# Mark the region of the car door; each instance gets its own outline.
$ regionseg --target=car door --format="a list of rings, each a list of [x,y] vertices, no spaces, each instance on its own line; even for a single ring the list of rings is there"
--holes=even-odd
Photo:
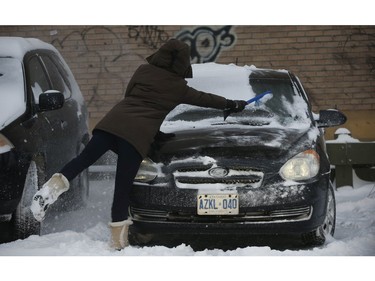
[[[74,128],[75,121],[74,119],[77,115],[75,107],[71,105],[71,91],[69,87],[51,58],[49,54],[39,51],[29,56],[25,63],[25,67],[28,74],[28,86],[30,93],[31,102],[37,116],[37,120],[35,127],[38,133],[38,137],[42,139],[41,147],[44,154],[48,175],[59,170],[76,155],[77,146],[76,135]],[[39,97],[41,94],[52,90],[56,90],[64,94],[65,100],[64,106],[60,109],[42,112],[38,111]]]

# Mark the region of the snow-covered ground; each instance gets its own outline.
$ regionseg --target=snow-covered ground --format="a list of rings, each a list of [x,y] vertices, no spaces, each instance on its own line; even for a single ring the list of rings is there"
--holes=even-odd
[[[87,207],[81,210],[48,216],[43,224],[42,236],[32,236],[24,240],[20,240],[0,245],[0,255],[19,256],[43,256],[47,255],[68,256],[87,256],[91,255],[100,256],[112,255],[117,256],[217,256],[306,256],[375,256],[375,183],[365,183],[357,179],[355,188],[349,186],[338,189],[336,193],[337,209],[337,222],[335,236],[329,239],[323,247],[318,247],[306,250],[287,250],[281,251],[272,249],[268,247],[251,247],[228,251],[216,250],[194,251],[190,246],[182,245],[175,248],[169,248],[160,246],[152,247],[131,247],[119,252],[112,252],[108,247],[109,230],[107,224],[109,220],[110,206],[112,195],[113,181],[99,181],[91,182],[91,196]]]
[[[140,270],[145,266],[157,270],[166,266],[178,268],[183,264],[187,264],[203,274],[209,274],[206,267],[202,267],[202,262],[210,267],[222,266],[245,267],[252,263],[256,272],[270,270],[265,264],[271,264],[276,269],[282,270],[292,265],[297,268],[309,269],[311,264],[317,268],[321,267],[335,278],[345,272],[345,277],[355,272],[363,277],[361,281],[372,275],[371,266],[374,262],[375,250],[375,184],[361,181],[356,176],[354,187],[349,186],[338,189],[336,193],[337,209],[337,221],[335,237],[329,239],[325,246],[302,250],[276,250],[269,247],[254,247],[240,248],[230,251],[224,251],[219,249],[199,251],[195,251],[189,246],[183,244],[173,248],[168,248],[163,246],[145,247],[129,247],[122,251],[113,252],[108,247],[109,230],[107,226],[110,216],[110,204],[112,199],[113,185],[113,180],[91,181],[91,192],[88,205],[83,209],[57,215],[48,215],[43,225],[42,236],[32,236],[24,240],[20,240],[0,245],[0,256],[8,256],[0,258],[0,266],[7,264],[17,270],[20,262],[31,270],[42,263],[45,270],[54,272],[59,263],[69,268],[78,270],[83,277],[90,276],[98,269],[108,270],[107,274],[116,274],[111,271],[112,266],[120,267],[126,272],[131,264],[133,269]],[[88,259],[87,256],[127,256],[122,259]],[[85,256],[85,259],[65,258],[61,256]],[[288,256],[288,259],[274,259],[274,256]],[[89,271],[85,273],[79,270],[86,265]],[[49,259],[44,256],[60,256],[60,258]],[[30,274],[23,271],[19,273],[32,278]],[[306,256],[319,256],[319,260],[310,258]],[[66,276],[68,270],[57,277]],[[232,258],[221,259],[217,256],[224,256]],[[330,269],[339,271],[333,275]],[[228,276],[228,272],[224,271],[222,276]],[[234,276],[241,273],[231,271]],[[197,258],[187,258],[193,256]]]
[[[0,245],[0,255],[17,256],[133,256],[375,256],[375,184],[362,181],[356,177],[354,188],[350,186],[342,187],[336,191],[337,211],[337,219],[335,236],[329,238],[325,246],[301,250],[276,250],[269,247],[250,247],[229,251],[224,251],[219,249],[199,251],[194,251],[190,246],[182,245],[175,248],[169,248],[161,246],[149,247],[130,247],[123,251],[113,253],[108,247],[109,230],[107,224],[110,218],[110,207],[113,191],[113,180],[92,181],[90,187],[91,193],[87,207],[83,209],[66,213],[54,214],[49,213],[42,227],[42,236],[32,236],[24,240],[20,240]]]

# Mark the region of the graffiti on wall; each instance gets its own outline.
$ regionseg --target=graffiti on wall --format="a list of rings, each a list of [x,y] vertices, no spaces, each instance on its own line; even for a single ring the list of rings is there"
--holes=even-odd
[[[100,107],[113,105],[116,99],[119,99],[125,91],[127,83],[130,78],[129,73],[133,72],[136,68],[135,64],[139,65],[139,62],[145,61],[143,57],[134,52],[127,50],[126,45],[117,32],[112,28],[101,26],[93,26],[80,30],[75,30],[60,39],[57,32],[51,35],[58,36],[50,42],[58,49],[65,53],[64,57],[69,58],[68,54],[75,53],[74,64],[80,70],[82,79],[86,81],[90,81],[90,89],[85,89],[85,82],[79,81],[85,95],[86,101],[89,106]]]
[[[340,63],[349,66],[351,70],[362,69],[364,64],[368,67],[370,74],[375,74],[375,34],[371,33],[368,33],[364,30],[360,28],[357,28],[347,35],[345,39],[339,43],[340,51],[333,54],[334,59]],[[360,52],[365,55],[359,56],[355,54]]]
[[[167,42],[170,37],[169,37],[168,33],[164,31],[164,30],[157,26],[131,26],[129,27],[128,28],[128,37],[137,40],[135,41],[140,41],[144,44],[152,48],[152,49],[156,49],[160,47],[163,43]]]
[[[193,63],[200,63],[211,62],[215,61],[218,56],[223,48],[227,48],[233,46],[236,39],[235,35],[231,32],[232,26],[225,26],[216,30],[210,27],[202,26],[196,28],[192,31],[184,30],[176,34],[176,38],[190,45],[191,49],[191,58]]]

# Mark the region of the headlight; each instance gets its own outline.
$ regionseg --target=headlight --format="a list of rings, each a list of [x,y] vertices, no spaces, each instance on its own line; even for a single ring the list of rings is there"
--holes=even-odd
[[[147,158],[143,160],[141,164],[137,174],[135,178],[135,181],[140,182],[149,182],[153,180],[157,177],[158,173],[158,168],[154,162],[151,159]]]
[[[15,147],[13,145],[4,135],[0,134],[0,154],[8,152],[13,148]]]
[[[309,179],[317,175],[319,171],[320,165],[320,160],[319,156],[316,151],[312,150],[307,150],[301,153],[300,153],[285,163],[280,170],[281,177],[285,180],[293,180],[297,181]]]

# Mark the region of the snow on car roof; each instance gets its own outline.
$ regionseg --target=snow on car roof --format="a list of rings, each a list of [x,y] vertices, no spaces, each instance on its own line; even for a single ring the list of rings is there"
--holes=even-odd
[[[203,64],[192,64],[193,72],[193,79],[185,79],[188,81],[188,85],[198,90],[206,92],[220,95],[228,99],[236,99],[247,100],[255,96],[249,83],[249,76],[252,69],[257,69],[254,67],[244,67],[231,64],[227,65],[214,63],[207,63]]]
[[[35,49],[45,49],[56,50],[52,45],[35,38],[10,37],[0,37],[0,57],[13,57],[22,60],[24,55],[29,51]]]
[[[0,130],[2,129],[15,120],[21,115],[25,112],[26,108],[25,96],[24,91],[24,79],[21,60],[14,58],[0,58]]]
[[[192,64],[193,72],[193,78],[187,79],[188,85],[198,90],[223,96],[228,99],[248,100],[256,96],[250,84],[249,79],[250,75],[255,76],[258,78],[270,78],[289,79],[288,72],[287,70],[278,70],[257,68],[256,66],[238,66],[234,64],[203,63],[205,64]]]
[[[1,59],[0,70],[0,130],[1,130],[19,117],[26,111],[26,104],[24,90],[24,79],[22,67],[22,61],[25,54],[31,50],[40,49],[46,49],[56,51],[56,50],[53,46],[38,39],[32,38],[10,37],[0,37],[0,61]]]

